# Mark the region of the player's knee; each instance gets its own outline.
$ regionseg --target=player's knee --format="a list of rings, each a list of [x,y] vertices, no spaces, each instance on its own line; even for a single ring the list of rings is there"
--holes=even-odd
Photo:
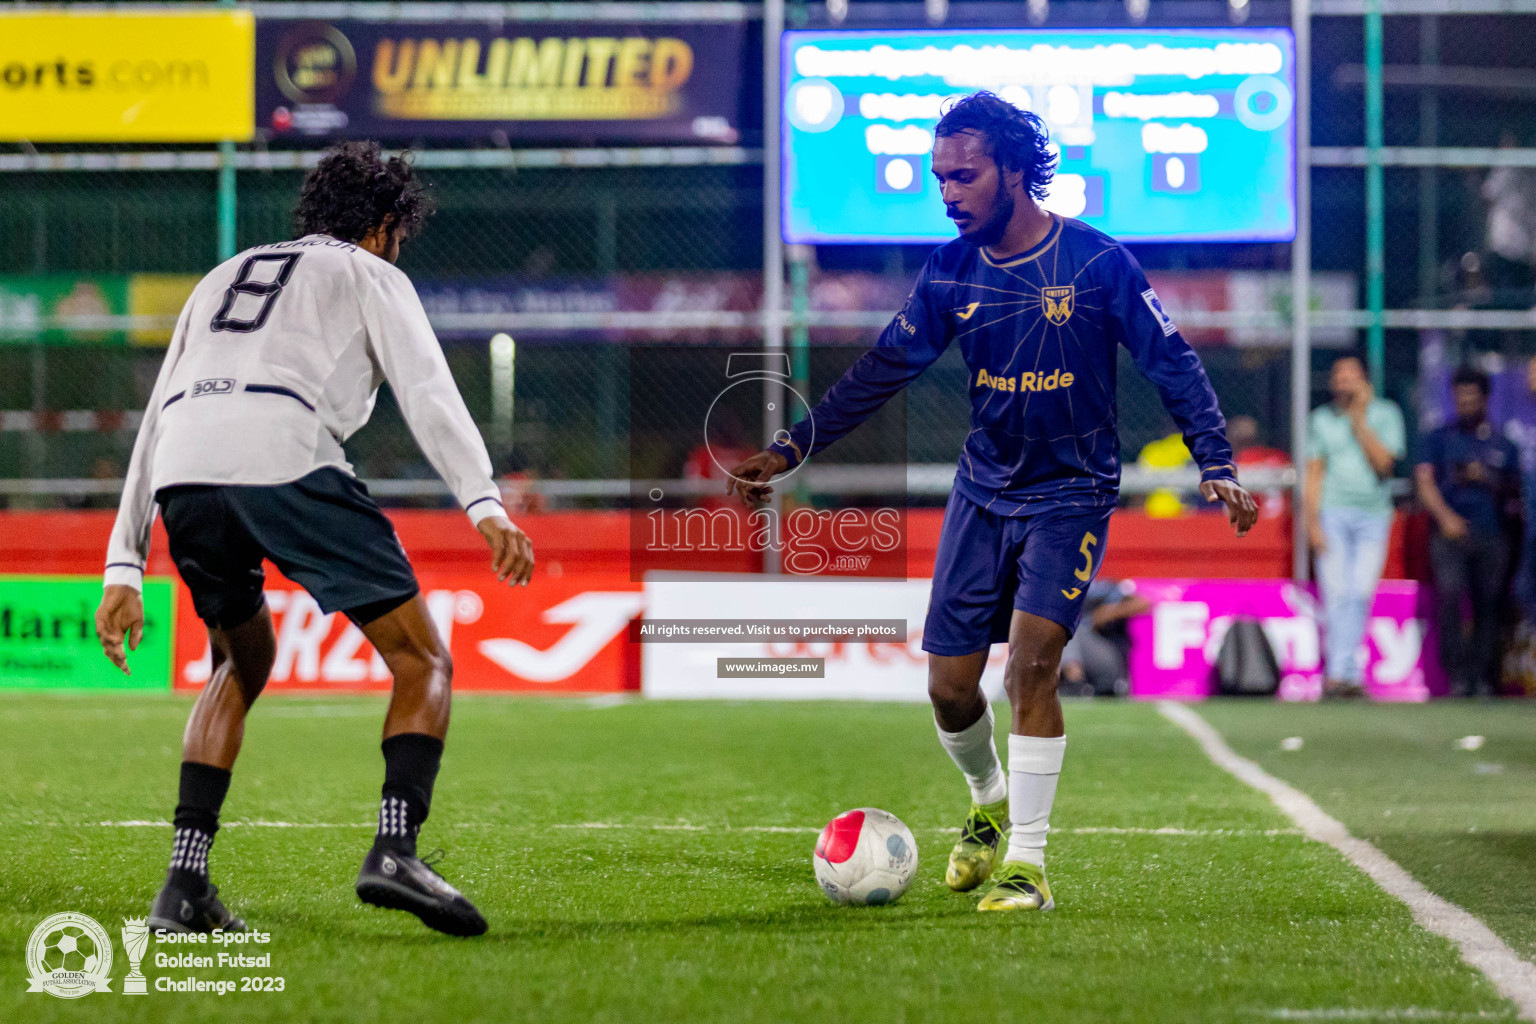
[[[451,683],[453,672],[453,662],[450,652],[435,634],[418,645],[413,653],[416,661],[421,665],[435,686],[448,687]]]
[[[452,659],[446,647],[436,636],[411,641],[406,650],[402,651],[403,659],[411,665],[415,672],[435,680],[440,680],[445,683],[451,680],[453,668]]]
[[[1004,675],[1005,686],[1011,698],[1027,697],[1043,691],[1055,689],[1059,657],[1050,657],[1042,653],[1016,653],[1009,656]]]
[[[932,704],[937,708],[957,708],[973,701],[976,688],[964,685],[960,680],[944,677],[931,672],[928,681],[928,693]]]

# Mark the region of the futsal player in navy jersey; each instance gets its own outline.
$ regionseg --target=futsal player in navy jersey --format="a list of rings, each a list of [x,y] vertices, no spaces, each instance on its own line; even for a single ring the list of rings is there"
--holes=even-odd
[[[1256,503],[1237,482],[1223,416],[1200,361],[1165,311],[1134,258],[1116,240],[1085,224],[1041,209],[1055,166],[1040,119],[982,91],[956,103],[938,123],[931,167],[960,236],[932,252],[905,306],[877,341],[781,441],[734,467],[728,488],[752,503],[772,492],[767,482],[848,434],[956,342],[968,365],[972,420],[946,510],[922,646],[930,655],[929,689],[941,742],[970,784],[973,804],[945,872],[950,888],[966,892],[993,878],[980,910],[1045,911],[1055,907],[1045,873],[1044,847],[1066,741],[1056,676],[1062,648],[1078,624],[1086,595],[1101,563],[1121,475],[1115,405],[1117,346],[1125,346],[1177,424],[1201,472],[1201,495],[1223,503],[1239,537],[1257,521]],[[993,715],[979,684],[990,646],[1006,640],[1010,649],[1004,676],[1013,714],[1006,775],[996,752]],[[1006,853],[999,868],[996,855],[1006,836]]]

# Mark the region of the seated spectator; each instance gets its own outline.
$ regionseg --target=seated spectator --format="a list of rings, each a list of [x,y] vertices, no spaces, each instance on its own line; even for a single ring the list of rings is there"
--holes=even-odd
[[[109,482],[116,486],[110,491],[98,491],[67,497],[63,502],[64,508],[79,509],[116,509],[118,501],[119,491],[114,488],[122,483],[123,471],[117,460],[109,456],[99,456],[92,461],[90,480],[104,483]]]
[[[1283,470],[1292,467],[1290,455],[1286,451],[1264,444],[1258,421],[1250,415],[1235,415],[1228,422],[1228,438],[1234,452],[1234,462],[1240,471],[1253,469],[1270,470]],[[1254,493],[1260,504],[1261,514],[1266,517],[1278,517],[1286,511],[1288,491],[1276,485]],[[1253,487],[1245,475],[1244,484]]]
[[[738,419],[727,410],[722,409],[713,416],[716,421],[711,436],[689,452],[682,469],[683,479],[691,481],[705,481],[719,485],[708,489],[701,495],[696,495],[690,503],[695,507],[710,509],[726,509],[739,512],[742,508],[741,501],[725,496],[726,483],[730,478],[729,467],[737,466],[755,453],[756,449],[744,440],[747,436]]]
[[[1228,438],[1234,453],[1235,465],[1263,468],[1288,468],[1291,464],[1290,456],[1286,451],[1264,444],[1257,418],[1247,415],[1235,415],[1228,422]]]
[[[1148,443],[1141,449],[1137,459],[1137,466],[1143,469],[1157,471],[1173,471],[1194,467],[1193,459],[1180,434],[1174,433]],[[1153,518],[1174,518],[1187,512],[1185,501],[1178,491],[1167,487],[1160,487],[1148,493],[1145,505],[1146,513]]]
[[[1127,620],[1150,611],[1151,603],[1136,593],[1134,584],[1129,581],[1116,581],[1100,578],[1090,584],[1085,602],[1083,620],[1063,650],[1060,666],[1060,689],[1063,694],[1115,696],[1129,693]]]

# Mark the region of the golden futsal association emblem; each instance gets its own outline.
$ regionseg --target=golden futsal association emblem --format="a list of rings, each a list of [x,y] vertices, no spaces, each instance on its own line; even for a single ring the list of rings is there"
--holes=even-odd
[[[1052,324],[1061,326],[1072,316],[1074,306],[1075,285],[1046,287],[1042,289],[1042,300],[1044,316]]]

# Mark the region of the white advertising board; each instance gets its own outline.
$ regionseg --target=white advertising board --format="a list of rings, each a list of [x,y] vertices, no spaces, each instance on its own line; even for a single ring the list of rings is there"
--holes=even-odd
[[[801,620],[900,619],[907,621],[907,642],[647,642],[642,645],[642,687],[648,698],[927,700],[927,656],[920,648],[931,580],[891,581],[842,581],[818,580],[767,582],[750,576],[668,573],[646,577],[646,621],[687,619],[728,620],[793,619]],[[824,658],[824,678],[719,678],[721,658]],[[995,645],[982,681],[990,698],[1000,699],[1006,645]]]

